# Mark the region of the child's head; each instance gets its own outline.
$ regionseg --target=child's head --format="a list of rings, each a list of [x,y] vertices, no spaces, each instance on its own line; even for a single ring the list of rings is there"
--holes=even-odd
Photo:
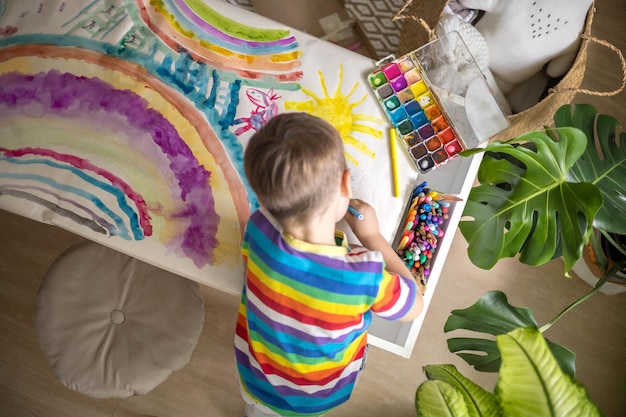
[[[338,197],[343,174],[346,169],[343,142],[337,130],[324,120],[306,113],[284,113],[274,117],[252,137],[244,155],[244,169],[249,182],[261,204],[281,223],[294,219],[302,221],[317,213],[323,212]]]

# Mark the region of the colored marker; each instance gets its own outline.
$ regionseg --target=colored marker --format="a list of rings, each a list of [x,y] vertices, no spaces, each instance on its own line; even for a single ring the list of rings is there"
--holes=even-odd
[[[359,220],[363,220],[364,217],[360,212],[350,205],[348,207],[348,211]]]
[[[440,196],[440,199],[444,201],[463,201],[463,197],[462,199],[460,196],[452,194],[444,194]]]
[[[390,128],[390,152],[392,172],[394,197],[400,197],[400,191],[398,171],[397,162],[396,139],[396,133],[394,128]]]

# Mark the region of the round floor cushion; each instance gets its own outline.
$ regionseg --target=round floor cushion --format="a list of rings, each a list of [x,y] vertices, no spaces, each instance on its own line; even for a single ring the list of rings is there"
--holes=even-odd
[[[167,379],[172,372],[181,368],[188,362],[200,335],[204,319],[204,306],[198,283],[165,271],[95,243],[87,242],[70,248],[54,262],[41,283],[36,302],[34,321],[36,335],[44,355],[59,380],[70,389],[96,398],[123,398],[138,394],[145,394]]]

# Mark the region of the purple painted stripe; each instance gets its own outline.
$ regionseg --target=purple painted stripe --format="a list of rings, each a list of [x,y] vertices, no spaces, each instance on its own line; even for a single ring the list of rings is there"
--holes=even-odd
[[[44,207],[52,211],[59,216],[68,218],[73,222],[90,228],[92,231],[106,235],[106,230],[99,225],[93,220],[83,217],[52,202],[35,195],[22,191],[9,189],[0,187],[0,195],[11,195],[11,196],[31,201]]]
[[[58,201],[61,201],[75,207],[79,210],[89,214],[92,220],[103,228],[107,230],[109,235],[115,235],[116,231],[116,227],[104,218],[98,215],[92,210],[86,206],[75,201],[65,198],[61,195],[44,188],[35,186],[27,186],[15,184],[7,184],[0,186],[0,194],[2,194],[4,190],[34,190],[49,195]]]

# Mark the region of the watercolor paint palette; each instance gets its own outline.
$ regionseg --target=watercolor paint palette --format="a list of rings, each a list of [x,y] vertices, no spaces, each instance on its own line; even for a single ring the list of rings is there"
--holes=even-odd
[[[397,59],[392,56],[379,61],[377,69],[368,75],[369,84],[413,162],[421,173],[426,173],[452,160],[462,151],[476,146],[508,127],[509,123],[490,91],[482,74],[469,53],[458,33],[453,32]],[[481,105],[478,115],[479,120],[470,120],[476,113],[473,102]],[[472,127],[472,123],[482,128],[478,132]],[[486,123],[490,125],[486,130],[482,126]],[[472,106],[469,112],[465,111],[468,106]]]

